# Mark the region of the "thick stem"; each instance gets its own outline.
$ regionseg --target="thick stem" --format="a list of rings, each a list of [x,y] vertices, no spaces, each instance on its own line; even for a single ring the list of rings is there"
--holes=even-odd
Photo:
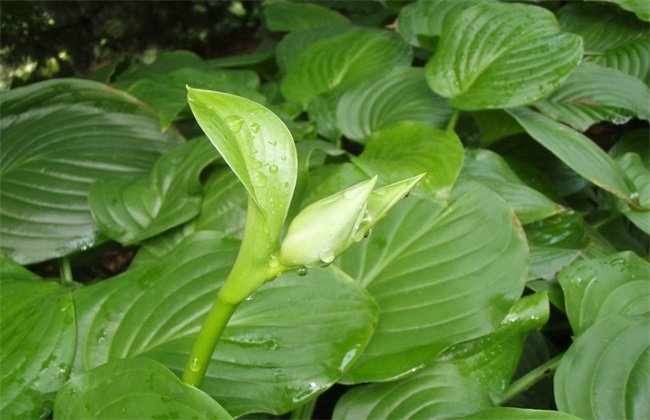
[[[447,131],[454,131],[455,127],[456,124],[460,114],[459,110],[454,108],[451,116],[448,122],[448,124],[446,128]]]
[[[72,272],[70,261],[68,257],[63,257],[59,259],[59,271],[61,279],[61,284],[68,286],[72,285],[74,281],[73,277]]]
[[[542,379],[553,374],[559,364],[564,353],[561,353],[526,374],[513,383],[505,392],[498,405],[503,405],[513,398],[517,395],[527,390]]]
[[[270,268],[271,250],[277,248],[277,238],[269,238],[266,219],[252,199],[249,201],[244,236],[236,261],[226,281],[219,291],[217,297],[200,330],[194,345],[190,353],[183,375],[183,381],[196,387],[200,387],[215,349],[228,322],[239,304],[258,289],[262,284],[276,277],[281,271],[281,267]]]

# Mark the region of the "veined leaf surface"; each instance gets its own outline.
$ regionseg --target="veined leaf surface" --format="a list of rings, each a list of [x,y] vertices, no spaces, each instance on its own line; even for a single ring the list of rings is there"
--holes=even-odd
[[[273,2],[265,4],[264,11],[265,20],[270,31],[292,32],[301,30],[321,27],[336,26],[350,24],[347,18],[336,11],[320,5],[306,2],[302,3],[290,2]]]
[[[4,94],[1,107],[2,147],[0,153],[1,178],[0,193],[0,250],[19,263],[28,264],[62,256],[90,247],[102,240],[87,205],[87,190],[89,185],[100,179],[128,179],[148,171],[160,155],[181,143],[182,139],[172,132],[161,133],[156,118],[131,96],[99,83],[75,79],[57,79],[19,88]]]
[[[566,78],[580,62],[582,55],[582,42],[580,36],[561,32],[552,13],[542,7],[520,4],[487,3],[473,6],[465,10],[448,25],[444,27],[439,48],[426,67],[427,80],[432,89],[440,95],[448,98],[451,105],[460,109],[475,110],[515,107],[532,103],[546,96]]]

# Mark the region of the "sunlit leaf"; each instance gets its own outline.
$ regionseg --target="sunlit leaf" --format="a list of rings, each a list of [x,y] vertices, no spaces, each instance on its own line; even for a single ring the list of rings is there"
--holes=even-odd
[[[281,32],[292,32],[304,29],[343,25],[349,24],[349,20],[344,16],[337,12],[326,7],[316,4],[304,2],[289,2],[281,1],[265,3],[264,12],[266,23],[270,31]]]

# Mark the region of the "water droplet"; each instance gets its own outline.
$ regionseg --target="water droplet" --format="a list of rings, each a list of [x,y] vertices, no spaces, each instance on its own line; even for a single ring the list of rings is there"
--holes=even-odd
[[[191,363],[190,365],[190,369],[195,372],[198,372],[200,368],[200,363],[198,358],[193,358]]]
[[[255,133],[259,132],[260,128],[260,124],[256,123],[252,123],[250,127],[253,132]]]
[[[235,133],[236,133],[240,132],[242,127],[244,123],[244,119],[243,118],[239,116],[234,115],[232,116],[226,117],[224,120],[230,129]]]
[[[252,181],[253,185],[260,187],[266,186],[268,182],[268,178],[263,174],[259,172],[255,172],[252,176]]]
[[[325,248],[320,252],[319,256],[321,260],[322,261],[326,264],[327,264],[331,263],[334,259],[335,258],[335,254],[333,250],[329,248]]]
[[[372,232],[372,229],[369,229],[363,236],[364,239],[366,239],[371,236]]]
[[[110,331],[106,328],[102,328],[97,334],[97,343],[100,344],[106,342],[107,338],[107,334],[108,335]]]
[[[252,294],[245,298],[246,301],[252,301],[254,299],[255,295],[255,293]]]
[[[259,108],[252,108],[248,110],[249,113],[254,116],[259,114],[263,112],[263,109]]]
[[[276,165],[270,165],[269,167],[269,171],[271,174],[275,174],[278,173],[279,169],[280,168]]]
[[[160,399],[161,399],[161,402],[166,403],[170,402],[171,401],[171,397],[163,395]]]
[[[305,276],[309,273],[309,269],[307,268],[301,268],[296,270],[296,274],[299,276]]]
[[[282,161],[286,161],[287,158],[286,155],[281,155],[281,157],[280,157]]]

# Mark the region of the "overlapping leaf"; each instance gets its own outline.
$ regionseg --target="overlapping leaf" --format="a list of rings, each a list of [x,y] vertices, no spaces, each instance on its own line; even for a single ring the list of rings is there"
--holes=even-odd
[[[447,105],[446,100],[427,89],[424,72],[421,68],[411,67],[396,67],[391,70],[380,74],[354,86],[346,90],[339,99],[336,110],[336,125],[348,139],[362,141],[379,129],[385,128],[394,123],[402,121],[418,121],[426,123],[438,128],[445,128],[451,114],[451,108]]]
[[[469,7],[443,28],[440,47],[426,66],[427,81],[435,92],[448,98],[451,105],[461,109],[476,110],[513,107],[532,103],[546,96],[566,78],[580,62],[582,55],[582,41],[577,35],[561,32],[553,14],[548,10],[535,6],[519,4],[487,3]]]
[[[558,280],[564,292],[566,303],[566,311],[575,335],[581,334],[600,319],[617,314],[635,315],[650,312],[650,264],[631,252],[625,252],[594,260],[580,260],[565,268],[558,276]]]
[[[131,96],[98,83],[75,79],[57,79],[13,90],[3,95],[2,108],[2,147],[0,154],[2,183],[0,187],[0,249],[17,262],[25,264],[62,256],[91,246],[101,239],[87,205],[87,187],[97,180],[110,178],[125,179],[146,172],[161,155],[180,143],[181,139],[172,132],[160,133],[156,118]]]
[[[283,94],[288,100],[302,103],[305,107],[314,96],[328,91],[338,86],[348,86],[378,73],[399,65],[409,66],[412,59],[412,50],[397,35],[386,31],[357,31],[343,34],[314,43],[300,53],[282,81],[281,88]]]
[[[639,207],[639,199],[636,187],[627,175],[623,172],[622,168],[591,140],[580,133],[566,126],[540,114],[525,108],[516,108],[508,111],[522,126],[528,133],[532,137],[555,155],[568,166],[583,177],[627,202],[628,204]]]
[[[624,418],[644,419],[650,417],[650,399],[647,392],[650,387],[650,336],[647,332],[650,328],[650,314],[632,316],[626,315],[613,316],[596,323],[579,336],[562,358],[554,377],[555,400],[559,410],[573,414],[581,418],[601,418],[605,419]]]
[[[202,389],[217,400],[235,417],[250,412],[282,413],[292,409],[330,387],[356,359],[372,335],[377,316],[377,308],[372,298],[356,283],[339,277],[329,269],[314,269],[305,278],[290,273],[264,286],[237,309],[215,351]],[[76,374],[109,361],[129,357],[142,356],[160,361],[178,374],[184,368],[188,354],[202,321],[232,265],[239,245],[238,241],[224,239],[214,232],[201,232],[187,238],[161,261],[128,272],[120,277],[79,290],[74,294],[81,332],[75,368]]]
[[[198,178],[205,167],[220,157],[208,139],[198,138],[169,152],[158,160],[148,177],[128,181],[108,180],[92,184],[89,189],[89,204],[95,220],[104,234],[113,239],[127,245],[140,242],[181,224],[198,215],[203,197],[203,188]]]
[[[581,131],[585,131],[596,122],[607,121],[617,124],[624,124],[633,117],[646,120],[650,119],[650,89],[640,80],[616,70],[589,63],[582,63],[558,89],[545,99],[536,103],[535,107],[545,114],[557,120],[568,124]]]
[[[298,3],[281,1],[279,2],[271,2],[265,5],[264,10],[265,21],[270,31],[275,31],[292,32],[307,29],[322,27],[336,26],[349,24],[349,20],[344,16],[337,12],[326,7],[316,4],[304,2]]]
[[[478,183],[459,185],[447,208],[426,199],[411,198],[400,204],[374,229],[370,239],[349,249],[339,260],[339,267],[362,284],[379,303],[381,313],[377,330],[365,352],[344,379],[346,383],[390,380],[406,375],[420,369],[451,345],[492,332],[523,290],[527,267],[527,250],[524,238],[511,210],[497,195]]]
[[[146,358],[139,358],[112,361],[74,378],[65,385],[58,394],[54,408],[54,416],[68,419],[77,418],[165,418],[173,415],[179,418],[208,419],[233,419],[213,398],[198,389],[183,383],[162,364]]]
[[[202,60],[199,56],[192,52],[183,50],[164,52],[157,56],[153,62],[149,64],[141,63],[134,64],[118,76],[116,81],[112,85],[120,89],[125,90],[138,81],[147,79],[154,80],[164,76],[182,68],[190,68],[208,70],[210,66]]]
[[[626,153],[626,154],[615,160],[630,178],[639,191],[640,203],[645,209],[650,208],[650,169],[647,163],[644,163],[638,153]],[[640,229],[650,236],[650,212],[644,211],[638,211],[622,203],[619,207],[623,214]]]
[[[51,402],[53,395],[67,380],[75,351],[75,315],[70,291],[54,283],[37,280],[13,280],[3,274],[3,279],[0,283],[0,341],[2,345],[0,349],[0,393],[2,397],[0,404],[0,418],[35,418],[47,416],[51,410]]]
[[[510,419],[515,420],[542,420],[546,419],[553,420],[578,420],[579,418],[570,414],[555,411],[527,409],[508,407],[497,407],[487,410],[481,411],[465,417],[469,419],[502,420],[506,420]]]
[[[423,123],[415,122],[399,122],[375,133],[368,139],[367,144],[362,154],[352,161],[371,177],[378,174],[385,183],[394,182],[423,173],[428,173],[420,184],[427,194],[436,199],[446,201],[457,178],[463,163],[463,149],[461,141],[454,132],[440,130]]]
[[[625,13],[617,13],[614,6],[595,3],[582,3],[574,2],[567,5],[559,10],[557,15],[560,26],[565,30],[579,35],[584,39],[585,60],[601,65],[614,68],[647,82],[650,75],[650,45],[647,41],[650,31],[648,25],[641,22],[632,15]]]
[[[646,22],[650,22],[650,4],[644,0],[603,0],[616,4],[622,8],[631,12],[635,14],[640,19]]]

